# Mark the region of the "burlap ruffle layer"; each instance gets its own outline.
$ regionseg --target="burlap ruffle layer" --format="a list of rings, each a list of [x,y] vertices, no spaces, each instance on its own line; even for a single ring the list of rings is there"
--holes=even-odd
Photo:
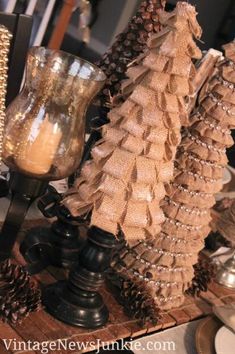
[[[234,119],[235,113],[235,109],[233,104],[229,103],[224,104],[224,105],[219,104],[217,103],[222,101],[219,99],[215,101],[215,98],[213,101],[213,97],[209,96],[208,96],[201,102],[200,103],[201,109],[200,111],[202,115],[205,111],[207,115],[212,117],[213,118],[218,121],[219,125],[221,121],[222,122],[222,126],[225,125],[230,129],[234,129],[235,125]]]
[[[213,179],[217,180],[222,178],[223,174],[223,170],[220,165],[217,165],[213,163],[205,162],[204,160],[198,159],[195,155],[189,154],[186,151],[177,156],[177,168],[180,169],[187,171],[191,171],[193,173],[202,175],[206,179],[210,180]]]
[[[186,224],[186,223],[191,225],[194,226],[208,225],[211,219],[210,212],[210,211],[203,209],[202,210],[195,207],[193,208],[184,204],[178,204],[177,202],[177,205],[170,204],[169,205],[167,201],[166,203],[162,208],[164,212],[167,217],[181,222],[181,223]]]
[[[208,209],[212,207],[215,203],[215,201],[214,197],[211,193],[205,192],[201,192],[187,189],[180,184],[173,183],[175,184],[170,184],[166,185],[166,190],[167,194],[170,198],[176,202],[185,204],[186,205],[190,208],[197,206],[199,206],[203,209],[207,208]],[[187,166],[188,170],[190,167]]]

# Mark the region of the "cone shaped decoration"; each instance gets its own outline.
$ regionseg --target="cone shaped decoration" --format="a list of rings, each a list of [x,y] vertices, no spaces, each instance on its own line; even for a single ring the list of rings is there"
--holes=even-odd
[[[31,278],[28,273],[24,270],[22,266],[13,264],[8,260],[0,263],[0,318],[1,320],[15,324],[15,323],[20,322],[32,312],[37,311],[41,308],[41,292],[37,285]]]
[[[121,252],[118,259],[112,265],[118,276],[134,283],[142,281],[141,290],[145,284],[144,296],[151,295],[155,302],[155,308],[169,309],[183,304],[185,291],[197,295],[199,291],[206,290],[206,284],[211,278],[214,269],[210,268],[209,272],[202,271],[203,264],[194,267],[198,260],[198,253],[204,246],[204,239],[209,234],[210,210],[215,203],[214,194],[221,190],[223,170],[227,163],[226,148],[234,145],[230,130],[235,128],[235,42],[224,46],[226,59],[218,63],[214,74],[202,90],[197,109],[191,116],[190,125],[184,132],[184,136],[178,150],[175,165],[175,174],[173,182],[166,187],[167,195],[163,204],[163,208],[166,220],[162,226],[162,231],[151,241],[139,241],[133,246],[125,246]]]
[[[201,259],[193,266],[194,268],[194,276],[191,282],[191,283],[190,287],[186,290],[186,294],[193,296],[199,296],[201,292],[205,292],[208,290],[208,286],[214,277],[215,278],[216,274],[218,270],[216,264],[210,258],[209,260],[205,259]]]
[[[162,9],[164,9],[166,1],[164,0],[143,0],[140,4],[138,11],[130,21],[125,31],[118,35],[111,48],[108,50],[97,64],[104,72],[107,77],[106,83],[98,98],[100,105],[109,108],[112,106],[112,99],[119,92],[121,85],[121,81],[126,78],[126,71],[129,64],[138,57],[138,55],[146,49],[146,44],[148,39],[152,33],[156,33],[160,31],[161,27],[159,20],[159,14]]]
[[[106,82],[102,90],[95,100],[96,105],[100,107],[99,112],[99,116],[91,120],[91,134],[85,146],[81,165],[77,172],[70,179],[70,185],[74,185],[74,179],[80,175],[80,169],[84,162],[85,161],[91,158],[90,155],[91,150],[94,145],[101,137],[100,127],[109,122],[107,115],[110,109],[118,105],[122,97],[117,98],[121,86],[121,82],[127,77],[126,74],[127,68],[131,65],[135,65],[137,57],[147,49],[147,42],[151,35],[160,31],[162,27],[159,20],[159,15],[164,9],[166,1],[164,0],[142,0],[136,13],[130,20],[125,30],[117,36],[115,41],[111,47],[96,64],[103,70],[107,78]]]
[[[65,198],[64,203],[76,217],[92,210],[91,224],[115,235],[121,230],[127,240],[135,240],[153,238],[158,234],[165,219],[163,212],[160,207],[160,202],[165,196],[164,183],[169,182],[173,176],[173,164],[177,146],[180,142],[181,136],[180,132],[181,122],[187,121],[187,116],[184,97],[191,93],[190,80],[195,76],[195,69],[190,58],[201,58],[201,53],[193,41],[193,36],[199,38],[201,30],[196,20],[196,13],[194,7],[186,3],[180,2],[172,13],[163,12],[160,17],[161,21],[164,25],[164,29],[158,34],[153,35],[149,41],[149,50],[139,58],[138,65],[129,68],[127,73],[129,78],[123,85],[125,92],[130,92],[124,103],[109,112],[110,124],[106,125],[103,131],[103,138],[92,150],[93,161],[88,161],[83,167],[80,178],[76,181],[74,190]]]

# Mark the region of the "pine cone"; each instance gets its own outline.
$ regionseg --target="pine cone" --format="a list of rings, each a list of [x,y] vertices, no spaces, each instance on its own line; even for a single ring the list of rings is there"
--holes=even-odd
[[[210,260],[199,260],[197,264],[194,265],[194,278],[193,278],[191,286],[186,290],[186,294],[196,297],[200,295],[201,291],[205,293],[208,289],[209,284],[215,276],[216,274],[216,265]]]
[[[136,279],[124,279],[124,277],[115,272],[111,271],[109,272],[108,279],[111,284],[110,288],[117,301],[123,306],[126,313],[129,317],[139,320],[141,326],[147,323],[152,323],[150,324],[156,325],[160,317],[159,310],[156,306],[152,297],[148,295],[145,289],[145,283],[140,281]]]
[[[147,0],[142,2],[139,9],[134,17],[130,21],[125,31],[117,36],[116,40],[112,46],[104,55],[97,65],[103,70],[107,77],[106,83],[101,93],[98,97],[101,106],[110,108],[112,102],[112,98],[117,94],[120,88],[122,80],[126,78],[127,65],[139,56],[139,54],[143,52],[146,47],[147,41],[151,33],[159,32],[161,28],[159,21],[159,10],[164,8],[166,0]]]
[[[12,264],[10,260],[6,260],[0,264],[0,319],[14,324],[21,321],[31,312],[39,310],[40,306],[41,292],[34,282],[31,279],[28,273],[24,270],[22,266],[18,265]]]

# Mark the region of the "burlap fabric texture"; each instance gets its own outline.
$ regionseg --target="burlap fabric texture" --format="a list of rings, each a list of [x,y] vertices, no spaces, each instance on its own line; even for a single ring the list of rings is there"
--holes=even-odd
[[[121,231],[127,240],[154,239],[161,229],[161,225],[165,220],[165,216],[160,204],[166,194],[165,185],[173,178],[176,149],[181,140],[180,128],[188,120],[184,98],[192,92],[191,81],[195,74],[195,68],[192,62],[192,58],[201,58],[201,53],[193,41],[193,37],[200,38],[201,30],[196,20],[196,12],[193,6],[186,3],[180,2],[172,13],[162,12],[160,20],[164,27],[162,31],[152,36],[148,43],[149,50],[138,58],[138,65],[130,67],[127,73],[129,79],[123,82],[123,93],[126,97],[125,102],[109,112],[110,123],[103,128],[103,138],[92,150],[92,161],[88,161],[83,167],[80,178],[76,181],[74,189],[70,191],[64,202],[74,216],[82,215],[92,210],[91,224],[116,235]]]
[[[223,168],[227,165],[226,148],[234,144],[231,135],[231,129],[235,129],[235,43],[233,42],[224,46],[226,58],[218,63],[213,75],[205,85],[199,98],[199,104],[190,118],[190,126],[184,130],[182,141],[178,148],[173,181],[166,186],[167,195],[161,205],[166,219],[162,226],[161,232],[151,240],[140,241],[124,246],[117,258],[113,263],[113,270],[125,279],[132,279],[133,283],[141,280],[145,285],[145,290],[155,301],[156,308],[167,309],[181,305],[184,300],[184,293],[190,286],[194,275],[193,266],[198,260],[198,253],[204,246],[204,240],[210,230],[209,224],[211,219],[210,210],[215,202],[214,196],[222,187]]]

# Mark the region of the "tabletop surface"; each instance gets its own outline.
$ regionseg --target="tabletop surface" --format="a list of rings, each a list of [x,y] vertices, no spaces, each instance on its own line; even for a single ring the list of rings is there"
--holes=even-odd
[[[107,325],[99,329],[92,330],[70,326],[58,321],[43,310],[32,314],[20,324],[16,325],[11,325],[0,322],[0,353],[17,353],[13,346],[7,352],[2,339],[16,339],[16,341],[28,341],[28,340],[40,342],[47,341],[53,341],[61,339],[81,343],[93,343],[93,348],[86,348],[83,352],[89,351],[94,348],[94,342],[97,348],[100,345],[101,341],[110,343],[123,338],[134,338],[192,321],[212,313],[212,306],[217,305],[231,303],[235,303],[235,291],[224,288],[213,282],[209,287],[209,291],[201,294],[199,298],[195,299],[186,296],[185,303],[179,308],[161,313],[161,318],[156,326],[149,326],[141,327],[135,320],[131,320],[123,311],[123,308],[117,303],[112,295],[106,288],[102,288],[101,292],[110,312],[110,317]],[[53,283],[57,280],[64,279],[66,275],[64,270],[51,267],[35,276],[38,282],[43,286]],[[46,221],[40,220],[25,221],[19,239],[23,237],[26,229],[40,225],[41,226]],[[14,246],[13,258],[20,264],[24,264],[24,260],[18,249],[18,244]],[[71,352],[63,349],[59,351],[53,351],[54,354],[66,354]],[[23,352],[30,354],[40,352],[36,350]],[[83,351],[73,351],[75,354]]]

